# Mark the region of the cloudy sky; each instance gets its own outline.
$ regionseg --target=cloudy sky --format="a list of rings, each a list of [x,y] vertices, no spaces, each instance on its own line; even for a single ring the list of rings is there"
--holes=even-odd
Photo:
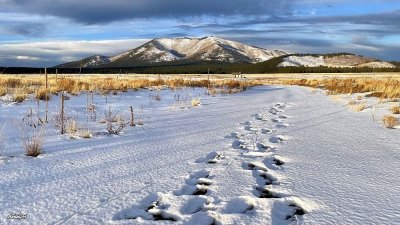
[[[151,39],[161,37],[199,37],[212,35],[266,48],[305,53],[350,52],[383,59],[400,61],[400,0],[395,0],[0,0],[0,66],[51,66],[96,54],[114,55],[133,48]]]

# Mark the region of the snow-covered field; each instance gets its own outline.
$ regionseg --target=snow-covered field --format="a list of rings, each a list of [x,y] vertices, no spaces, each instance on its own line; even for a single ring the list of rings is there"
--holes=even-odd
[[[204,95],[204,89],[163,90],[159,92],[146,90],[134,91],[108,96],[94,95],[93,102],[97,108],[97,121],[101,120],[104,111],[110,106],[128,117],[128,107],[132,105],[137,116],[142,114],[143,126],[128,127],[119,135],[106,135],[104,124],[91,121],[84,112],[87,104],[87,95],[83,94],[66,102],[68,116],[76,118],[84,128],[92,130],[94,137],[89,139],[73,139],[68,135],[59,135],[51,120],[47,128],[46,142],[44,146],[45,153],[36,158],[25,156],[16,131],[12,126],[11,117],[21,119],[30,109],[37,110],[37,103],[33,101],[16,105],[0,103],[0,124],[6,122],[5,143],[1,146],[0,173],[0,224],[193,224],[197,225],[222,224],[400,224],[400,175],[399,129],[385,129],[380,122],[371,120],[372,111],[378,118],[384,109],[367,109],[359,113],[353,112],[341,102],[329,100],[329,96],[319,93],[314,94],[304,87],[262,86],[241,93],[213,97]],[[52,116],[59,111],[59,98],[55,96],[50,103],[49,110]],[[201,98],[201,106],[192,107],[189,101],[193,98]],[[162,97],[160,101],[150,100],[157,94]],[[27,215],[25,219],[17,220],[12,217]],[[39,109],[44,110],[42,101]]]

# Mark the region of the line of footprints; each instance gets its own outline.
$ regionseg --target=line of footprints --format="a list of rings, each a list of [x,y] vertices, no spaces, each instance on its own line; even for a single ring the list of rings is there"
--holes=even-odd
[[[276,224],[286,224],[300,220],[302,215],[306,214],[306,210],[288,194],[278,190],[283,171],[285,162],[277,153],[280,144],[289,140],[286,136],[278,135],[280,129],[291,126],[284,121],[289,117],[283,114],[287,105],[283,103],[277,103],[259,114],[252,115],[254,120],[241,123],[242,129],[225,137],[232,140],[231,147],[228,151],[237,153],[236,161],[241,164],[243,169],[252,171],[255,182],[252,192],[256,198],[262,198],[275,199],[272,205],[271,216],[272,220],[280,221]],[[189,175],[180,189],[169,193],[152,193],[141,200],[138,204],[123,210],[114,215],[113,220],[131,220],[172,221],[180,221],[184,224],[202,224],[206,225],[223,224],[220,213],[251,213],[256,208],[256,204],[250,198],[242,197],[236,197],[227,202],[222,201],[216,197],[211,197],[214,174],[208,170],[201,170]],[[208,165],[218,164],[227,158],[222,152],[212,152],[194,162],[199,163],[204,163]],[[265,128],[266,125],[273,128]]]

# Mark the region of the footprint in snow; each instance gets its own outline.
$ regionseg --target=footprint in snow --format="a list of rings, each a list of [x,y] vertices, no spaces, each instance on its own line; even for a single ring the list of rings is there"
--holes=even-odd
[[[280,122],[278,123],[277,123],[276,127],[279,128],[285,128],[291,126],[289,124]]]
[[[251,122],[250,121],[246,121],[242,123],[240,124],[242,125],[251,125]]]
[[[271,143],[281,143],[287,141],[287,137],[286,137],[282,135],[278,135],[276,136],[270,137],[269,140]]]
[[[281,166],[285,164],[285,162],[283,160],[276,156],[270,156],[272,157],[267,157],[263,162],[268,168],[273,170],[277,170],[282,168]]]
[[[242,168],[248,170],[258,170],[266,172],[268,171],[266,167],[263,163],[259,162],[243,162],[242,164]]]
[[[239,196],[241,197],[236,197],[230,200],[226,205],[225,210],[224,208],[224,213],[231,214],[242,214],[252,212],[255,208],[256,203],[255,202],[252,198],[244,196]]]
[[[218,215],[214,212],[198,212],[194,214],[193,214],[189,220],[185,224],[211,225],[222,225],[222,224],[218,219]]]
[[[270,190],[264,187],[264,188],[259,187],[255,187],[253,193],[253,194],[259,198],[282,198],[288,195],[281,193],[278,193],[280,192]]]
[[[217,163],[222,159],[225,157],[222,155],[224,154],[213,151],[215,152],[211,152],[207,155],[196,160],[195,162],[198,163],[204,163],[213,164]]]
[[[280,108],[282,109],[286,107],[286,104],[284,103],[277,103],[276,102],[275,107]]]
[[[300,203],[292,199],[281,199],[283,200],[278,200],[273,203],[273,206],[271,211],[272,213],[273,224],[290,224],[294,222],[295,221],[301,221],[301,216],[305,215],[308,212],[301,205]]]
[[[280,119],[274,118],[270,120],[274,123],[282,123],[284,122]]]
[[[232,143],[232,147],[235,149],[246,149],[244,142],[239,140],[234,140]]]
[[[268,134],[275,133],[277,130],[263,128],[262,130],[261,128],[261,133],[264,134]]]
[[[209,189],[208,187],[212,184],[212,180],[210,179],[211,177],[208,171],[199,171],[195,173],[189,176],[189,177],[186,181],[186,185],[181,188],[180,190],[174,191],[174,194],[178,196],[185,195],[206,195]]]
[[[273,149],[275,148],[261,143],[256,143],[256,147],[258,150],[259,151],[263,152],[275,150]]]
[[[287,119],[289,117],[286,115],[280,115],[279,118],[282,119]]]
[[[252,127],[253,126],[247,125],[246,126],[245,125],[243,129],[247,131],[257,131],[257,129]]]
[[[233,132],[229,135],[225,136],[225,138],[239,139],[239,136],[242,136],[240,134],[236,132]]]
[[[255,170],[253,172],[253,177],[257,178],[256,179],[256,183],[260,186],[273,185],[278,185],[280,184],[277,178],[265,171]]]
[[[123,210],[115,215],[114,214],[113,220],[131,220],[139,218],[139,217],[146,220],[152,220],[156,221],[160,220],[173,221],[177,221],[181,219],[178,215],[166,211],[170,205],[163,203],[162,198],[162,194],[158,193],[153,193],[141,200],[139,204],[130,208]]]
[[[276,107],[272,107],[268,112],[273,115],[278,115],[280,113],[285,112],[283,110],[279,109]]]
[[[184,214],[193,214],[202,211],[207,211],[208,209],[207,205],[208,206],[211,203],[209,199],[205,196],[195,196],[191,198],[190,198],[182,208],[181,211]]]

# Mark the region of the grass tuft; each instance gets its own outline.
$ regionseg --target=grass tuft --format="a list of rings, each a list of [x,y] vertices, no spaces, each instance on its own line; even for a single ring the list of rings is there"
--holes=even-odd
[[[394,114],[400,114],[400,106],[394,106],[389,110]]]
[[[383,122],[385,127],[387,128],[394,129],[394,127],[398,125],[399,123],[399,119],[395,117],[390,115],[386,115],[385,117],[384,115]]]

